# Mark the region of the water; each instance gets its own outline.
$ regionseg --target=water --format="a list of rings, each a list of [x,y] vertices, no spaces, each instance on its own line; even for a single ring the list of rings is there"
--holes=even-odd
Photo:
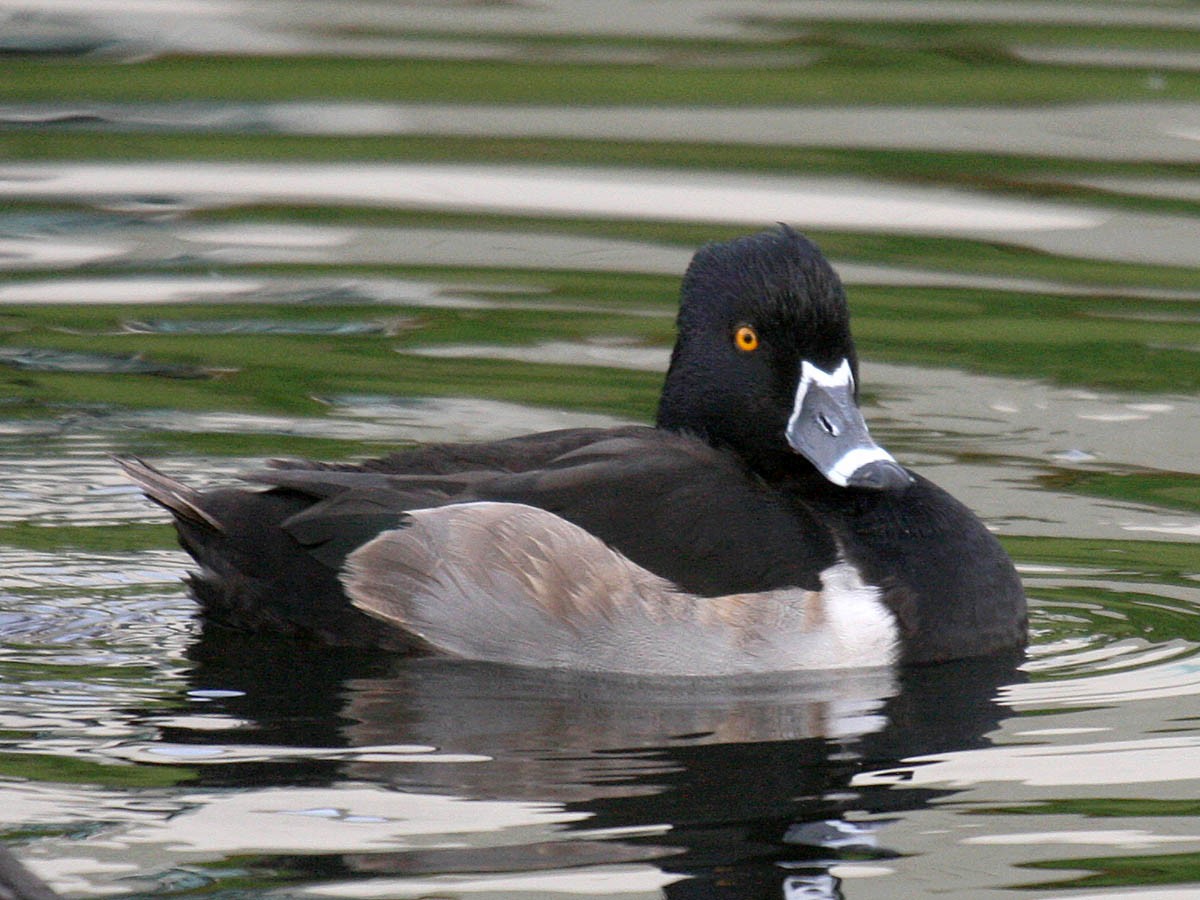
[[[3,845],[60,892],[73,896],[894,898],[900,896],[1177,898],[1200,893],[1200,400],[1200,103],[1200,15],[1185,4],[736,3],[491,5],[0,0],[0,818]],[[871,429],[891,451],[975,508],[1016,558],[1032,602],[1033,645],[1025,661],[699,684],[546,675],[434,660],[406,660],[204,633],[182,582],[188,565],[164,520],[114,470],[109,454],[136,452],[195,482],[222,481],[270,456],[357,457],[411,441],[492,438],[557,427],[642,421],[651,416],[670,344],[678,278],[695,246],[778,221],[793,223],[821,243],[848,282]]]

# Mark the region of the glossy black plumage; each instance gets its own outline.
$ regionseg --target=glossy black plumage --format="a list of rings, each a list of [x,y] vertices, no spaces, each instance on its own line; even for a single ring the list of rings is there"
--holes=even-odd
[[[701,249],[684,279],[676,342],[655,428],[575,429],[488,443],[432,445],[355,465],[285,462],[247,477],[267,490],[226,489],[198,494],[134,460],[123,463],[149,496],[173,512],[183,545],[202,566],[193,586],[206,618],[235,628],[300,633],[338,644],[406,647],[408,635],[353,608],[338,581],[348,555],[380,533],[405,526],[406,511],[469,502],[519,503],[549,511],[594,535],[635,563],[687,592],[705,597],[792,588],[819,591],[818,574],[844,557],[879,590],[901,629],[903,661],[925,662],[1011,650],[1025,644],[1025,603],[1018,577],[997,541],[966,508],[924,478],[893,474],[883,482],[896,489],[870,490],[834,485],[788,444],[789,418],[800,414],[797,388],[803,363],[818,370],[814,390],[845,391],[848,405],[857,400],[857,365],[841,283],[813,244],[785,228]],[[738,348],[730,337],[743,325],[753,326],[759,346],[750,353]],[[871,446],[883,470],[900,471],[884,452]],[[835,376],[843,360],[852,376]]]

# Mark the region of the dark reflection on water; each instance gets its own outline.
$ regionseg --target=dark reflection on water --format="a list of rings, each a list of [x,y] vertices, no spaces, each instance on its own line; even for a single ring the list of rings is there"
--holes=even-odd
[[[863,827],[846,813],[886,815],[927,805],[953,791],[849,787],[857,772],[885,770],[912,756],[989,746],[988,735],[1011,711],[995,701],[999,686],[1025,680],[1015,660],[978,661],[908,671],[896,677],[883,672],[696,683],[589,678],[429,659],[398,660],[379,655],[332,652],[290,643],[266,644],[210,629],[190,649],[189,686],[240,693],[214,702],[212,712],[230,716],[240,724],[231,732],[160,727],[160,738],[166,742],[341,749],[421,744],[470,757],[470,762],[394,763],[328,758],[210,765],[197,770],[197,784],[209,787],[319,786],[350,779],[410,792],[479,800],[555,802],[579,820],[539,846],[368,852],[256,858],[251,868],[291,872],[297,878],[348,880],[452,873],[515,872],[651,860],[669,876],[688,876],[666,886],[667,897],[779,896],[786,879],[820,880],[841,861],[887,860],[895,855],[874,823]]]

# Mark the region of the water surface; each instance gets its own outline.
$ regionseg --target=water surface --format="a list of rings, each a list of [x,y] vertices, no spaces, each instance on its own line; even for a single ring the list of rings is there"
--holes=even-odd
[[[1200,889],[1200,456],[1200,181],[1200,19],[1191,7],[1154,4],[740,3],[472,5],[0,0],[0,837],[19,859],[66,896],[383,897],[1184,897]],[[820,242],[848,284],[872,432],[900,458],[974,507],[1014,555],[1031,599],[1033,643],[1027,658],[885,672],[698,682],[581,678],[427,659],[409,660],[204,632],[182,581],[189,566],[165,521],[116,471],[109,454],[135,452],[196,483],[224,481],[270,457],[356,458],[420,440],[485,439],[544,429],[650,420],[670,348],[679,277],[696,245],[768,226],[785,220]]]

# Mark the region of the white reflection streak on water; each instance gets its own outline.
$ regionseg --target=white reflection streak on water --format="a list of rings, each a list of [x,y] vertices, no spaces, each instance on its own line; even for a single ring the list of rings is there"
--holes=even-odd
[[[43,589],[47,586],[95,589],[118,588],[145,585],[161,585],[176,586],[187,571],[182,554],[172,551],[164,551],[106,555],[77,553],[70,555],[24,550],[0,549],[0,568],[5,572],[5,588],[10,589]],[[64,605],[65,601],[58,599],[56,605]],[[10,635],[12,630],[6,629],[5,634]]]
[[[96,893],[97,885],[76,882],[70,876],[80,872],[90,880],[102,872],[126,870],[152,872],[179,865],[181,860],[199,862],[232,853],[319,853],[420,850],[502,847],[560,839],[562,826],[586,820],[591,813],[566,811],[560,803],[477,799],[380,789],[374,784],[351,782],[328,788],[264,788],[238,791],[142,792],[143,802],[134,803],[122,792],[18,784],[5,792],[0,809],[0,823],[24,826],[43,824],[60,828],[66,823],[92,823],[99,811],[107,825],[103,839],[91,839],[75,853],[48,858],[31,856],[25,860],[38,874],[64,888]],[[432,761],[427,754],[411,754],[413,760]],[[644,867],[645,874],[665,877],[656,869]],[[358,880],[355,896],[368,886]]]
[[[616,417],[470,398],[397,398],[347,395],[320,399],[332,407],[329,418],[272,416],[237,413],[183,413],[172,411],[131,412],[122,418],[122,427],[189,433],[242,434],[274,434],[346,440],[383,442],[498,439],[530,432],[577,427],[610,427],[628,423]],[[248,460],[241,468],[254,468],[262,463]]]
[[[428,164],[296,164],[284,166],[190,162],[107,164],[12,164],[0,167],[0,198],[78,200],[165,194],[182,196],[209,205],[239,205],[269,202],[376,206],[460,212],[762,225],[782,220],[803,228],[938,235],[1011,242],[1060,255],[1171,265],[1194,265],[1200,222],[1192,217],[1111,209],[1102,212],[1078,205],[1030,200],[955,189],[903,186],[850,178],[782,178],[616,169]]]
[[[150,278],[80,279],[57,279],[0,286],[0,303],[40,305],[81,303],[160,304],[193,301],[220,301],[261,291],[265,286],[265,282],[239,278],[154,277]]]
[[[867,183],[848,178],[758,178],[626,170],[517,166],[366,164],[313,164],[269,165],[191,162],[122,164],[7,165],[0,169],[0,195],[16,198],[95,198],[155,194],[174,194],[227,203],[276,201],[403,206],[483,212],[605,216],[624,219],[659,219],[760,224],[776,220],[793,221],[814,227],[900,231],[921,233],[1008,232],[1093,228],[1105,222],[1107,216],[1082,207],[998,198],[949,189],[921,189]]]
[[[95,750],[97,755],[139,763],[158,764],[230,764],[285,759],[338,759],[368,763],[464,764],[489,762],[493,757],[477,754],[435,752],[437,748],[415,745],[386,745],[357,747],[352,750],[341,750],[325,747],[242,745],[227,742],[215,745],[182,744],[157,741],[151,743],[133,742]],[[204,722],[203,727],[210,729],[221,727],[219,723]]]
[[[376,785],[348,783],[334,788],[261,788],[234,792],[200,791],[178,797],[180,803],[194,807],[184,815],[146,821],[120,837],[125,844],[164,843],[192,852],[351,852],[373,845],[394,849],[435,846],[458,847],[467,842],[480,847],[525,842],[529,837],[525,829],[551,830],[555,826],[587,819],[591,813],[565,811],[559,803],[545,802],[480,800],[405,791],[380,791]],[[338,815],[311,814],[321,810],[338,810]],[[237,829],[230,829],[229,822],[238,822]]]
[[[78,266],[118,257],[128,251],[126,246],[94,243],[89,238],[79,241],[49,240],[33,238],[0,238],[0,269],[35,269]]]
[[[173,224],[170,228],[145,223],[123,227],[124,246],[95,246],[88,238],[59,233],[0,241],[0,271],[56,266],[67,269],[103,259],[128,263],[152,263],[179,255],[222,265],[322,263],[331,266],[364,264],[531,269],[539,271],[584,270],[678,275],[685,270],[694,248],[618,239],[524,231],[455,229],[456,240],[448,245],[445,230],[412,227],[336,229],[337,239],[322,226],[208,225]],[[350,293],[365,303],[472,308],[521,308],[595,312],[601,307],[525,300],[497,300],[494,294],[532,294],[545,289],[532,285],[448,284],[392,278],[338,277],[295,278],[264,276],[252,280],[215,274],[209,277],[115,276],[34,280],[0,285],[0,304],[140,303],[159,304],[225,299],[263,303],[321,299],[322,292]],[[1179,300],[1200,300],[1200,291],[1120,285],[1100,286],[1027,278],[833,260],[844,284],[996,290],[1054,295]],[[633,315],[674,316],[674,309],[603,307],[604,312]],[[1129,313],[1132,318],[1149,319],[1153,313]]]
[[[335,884],[311,887],[305,892],[320,896],[364,898],[418,898],[480,894],[497,897],[616,896],[649,900],[663,896],[661,889],[686,877],[681,875],[669,875],[659,868],[645,865],[613,865],[609,866],[587,866],[567,871],[540,872],[533,874],[500,874],[469,877],[452,875],[398,879],[380,878],[367,883],[355,881],[341,885]]]
[[[1200,659],[1194,656],[1174,662],[1124,671],[1093,675],[1083,678],[1033,682],[1007,686],[1001,694],[1002,702],[1018,710],[1086,707],[1099,704],[1138,703],[1154,699],[1196,696],[1200,693]]]
[[[909,788],[936,785],[963,788],[994,782],[1010,782],[1031,787],[1076,786],[1091,788],[1108,785],[1144,786],[1150,783],[1200,780],[1200,737],[1179,736],[1125,741],[1098,742],[1072,745],[1004,746],[907,758],[901,774],[894,768],[885,771],[863,773],[854,777],[850,785],[858,787],[899,784]]]
[[[470,34],[524,38],[535,35],[701,38],[762,37],[761,20],[782,19],[784,24],[799,21],[995,23],[1149,27],[1195,29],[1200,23],[1193,10],[1152,4],[1120,4],[1025,2],[962,2],[941,0],[907,3],[849,0],[833,4],[820,0],[793,0],[785,6],[763,0],[693,0],[685,4],[649,4],[635,0],[615,0],[602,4],[565,0],[545,0],[536,4],[485,4],[471,8]],[[188,50],[193,52],[395,54],[414,49],[411,38],[431,33],[448,52],[494,54],[494,44],[466,39],[445,42],[444,35],[463,32],[464,13],[456,4],[330,4],[318,1],[244,3],[236,0],[182,0],[168,4],[150,0],[0,0],[0,10],[56,15],[90,30],[112,31],[160,50]]]
[[[1046,109],[878,107],[863,108],[759,107],[750,109],[607,105],[602,107],[364,102],[291,102],[273,103],[46,104],[0,105],[0,121],[20,125],[53,127],[78,115],[90,118],[89,129],[128,131],[155,130],[236,133],[244,131],[312,135],[401,135],[568,140],[602,140],[692,143],[701,135],[705,144],[824,147],[976,153],[1137,162],[1200,162],[1200,105],[1181,102],[1064,105]]]
[[[207,278],[122,276],[33,280],[0,285],[0,304],[84,304],[91,303],[164,304],[235,299],[239,302],[270,303],[320,300],[322,292],[348,293],[365,303],[413,306],[490,309],[509,308],[671,317],[675,311],[664,307],[638,309],[536,300],[499,300],[490,295],[539,293],[536,285],[442,284],[391,278],[339,277],[268,277],[252,280],[215,274]],[[211,262],[246,264],[289,264],[318,261],[332,266],[362,264],[401,265],[451,265],[467,267],[605,271],[676,275],[684,271],[692,251],[642,243],[509,232],[480,233],[477,242],[470,232],[456,232],[465,241],[450,261],[432,245],[445,234],[425,229],[360,229],[352,243],[315,260],[311,252],[295,251],[282,244],[252,247],[238,242],[236,229],[229,229],[219,241],[197,230],[180,229],[177,241],[211,243],[200,255]],[[1200,292],[1128,286],[1093,286],[1043,280],[858,263],[836,259],[832,261],[845,285],[859,285],[975,289],[1054,295],[1200,301]],[[58,268],[69,268],[99,259],[88,246],[59,237],[8,242],[12,250],[6,257],[0,240],[0,271],[44,267],[39,260],[54,258]],[[1181,314],[1125,313],[1092,313],[1095,317],[1156,321],[1192,321]],[[140,240],[122,248],[105,248],[104,256],[132,263],[134,251],[146,249]]]

